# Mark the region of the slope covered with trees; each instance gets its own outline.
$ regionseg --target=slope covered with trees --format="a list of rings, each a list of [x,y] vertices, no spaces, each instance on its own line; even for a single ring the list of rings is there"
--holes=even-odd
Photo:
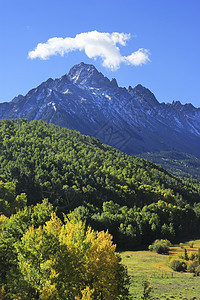
[[[10,182],[16,186],[15,193],[24,199],[26,193],[28,204],[36,204],[46,197],[57,209],[58,214],[76,209],[84,220],[96,229],[108,229],[114,236],[114,240],[120,248],[133,248],[148,244],[157,238],[167,238],[171,241],[191,235],[199,235],[200,231],[200,187],[199,182],[175,177],[162,168],[144,159],[130,156],[102,143],[98,140],[88,136],[84,136],[77,132],[40,121],[29,121],[23,120],[1,120],[0,125],[0,174],[3,183]]]
[[[157,164],[162,166],[165,169],[177,176],[191,178],[195,179],[199,181],[200,181],[200,159],[190,154],[174,151],[160,151],[162,152],[150,153],[150,152],[139,155],[141,157],[151,161]]]

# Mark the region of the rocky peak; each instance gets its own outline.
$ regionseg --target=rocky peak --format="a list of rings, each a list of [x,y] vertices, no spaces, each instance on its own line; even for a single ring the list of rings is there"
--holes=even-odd
[[[130,95],[138,100],[142,103],[146,103],[153,106],[158,105],[159,103],[152,92],[148,89],[144,87],[140,84],[137,85],[137,86],[133,88],[130,86],[128,87],[128,91]]]
[[[70,80],[71,81],[75,84],[77,84],[89,86],[98,88],[105,87],[110,87],[118,84],[115,82],[111,81],[100,72],[98,72],[96,68],[92,65],[81,62],[81,63],[72,67],[67,75]]]
[[[112,78],[111,83],[112,86],[114,87],[118,87],[118,86],[117,82],[115,78]]]
[[[23,95],[19,94],[18,96],[13,98],[11,102],[14,103],[16,103],[23,99],[25,97]]]
[[[179,108],[183,106],[182,105],[180,101],[172,101],[172,105]]]

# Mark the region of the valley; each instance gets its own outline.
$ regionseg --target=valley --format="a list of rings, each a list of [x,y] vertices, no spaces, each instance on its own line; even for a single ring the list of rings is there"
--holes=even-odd
[[[151,294],[155,299],[199,299],[200,290],[200,286],[199,284],[200,278],[192,273],[182,272],[176,272],[171,269],[167,264],[168,259],[168,255],[163,255],[148,251],[127,251],[120,253],[122,261],[128,268],[129,273],[132,279],[130,291],[133,296],[133,299],[141,299],[143,292],[143,282],[146,280],[153,288]],[[200,241],[197,240],[193,242],[195,247],[190,248],[190,242],[184,242],[181,249],[179,245],[175,245],[170,248],[169,256],[175,256],[184,254],[184,248],[186,248],[189,253],[193,252],[197,252],[200,245]]]

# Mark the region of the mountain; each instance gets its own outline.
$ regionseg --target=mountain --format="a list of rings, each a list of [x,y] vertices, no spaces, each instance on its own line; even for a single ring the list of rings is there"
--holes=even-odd
[[[137,154],[147,152],[169,151],[169,150],[185,152],[200,158],[200,108],[196,108],[191,104],[187,104],[183,105],[178,101],[171,103],[159,103],[152,92],[141,85],[134,87],[125,88],[119,87],[115,79],[110,80],[101,73],[92,65],[81,63],[71,68],[70,72],[58,79],[49,79],[30,91],[24,96],[20,95],[16,97],[10,102],[0,104],[0,119],[25,118],[30,121],[34,119],[38,120],[41,119],[50,123],[77,130],[84,134],[95,136],[103,142],[124,151],[129,154]]]

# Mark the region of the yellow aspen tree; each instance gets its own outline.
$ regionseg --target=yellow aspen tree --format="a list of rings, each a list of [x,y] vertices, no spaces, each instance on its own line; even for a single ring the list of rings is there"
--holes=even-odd
[[[37,228],[31,227],[23,236],[20,243],[16,246],[18,253],[19,266],[25,280],[35,291],[36,296],[42,299],[57,300],[67,299],[71,300],[78,299],[86,300],[95,299],[104,300],[128,299],[128,289],[129,279],[126,268],[120,262],[120,257],[115,251],[116,247],[112,241],[112,236],[107,232],[96,232],[84,224],[76,214],[71,214],[66,218],[63,225],[59,218],[53,213],[50,220],[45,223],[45,225]]]

